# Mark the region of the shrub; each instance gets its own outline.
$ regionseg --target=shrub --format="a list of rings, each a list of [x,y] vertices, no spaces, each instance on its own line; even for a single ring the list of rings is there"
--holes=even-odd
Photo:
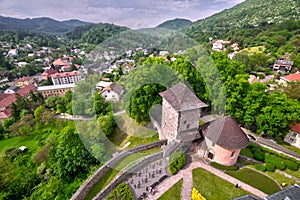
[[[245,148],[241,150],[240,154],[247,157],[252,158],[253,158],[253,154],[249,148]]]
[[[174,175],[175,174],[181,169],[185,166],[185,155],[183,151],[179,151],[175,153],[174,153],[170,156],[169,163],[169,171],[171,175]]]
[[[259,161],[264,161],[264,158],[265,156],[262,152],[256,151],[253,153],[253,158]]]
[[[267,171],[266,170],[266,167],[264,165],[258,164],[256,164],[254,165],[255,169],[262,171],[263,172]]]
[[[265,157],[265,163],[273,164],[276,168],[280,170],[284,170],[286,167],[284,161],[283,159],[282,161],[282,159],[278,157],[273,155],[267,154]]]
[[[133,194],[132,194],[130,189],[126,184],[126,183],[122,182],[124,183],[119,184],[107,197],[106,199],[111,200],[119,199],[122,200],[134,200]]]
[[[267,171],[272,172],[276,171],[275,170],[275,166],[273,164],[267,163],[265,166]]]
[[[286,167],[291,170],[296,171],[298,170],[298,164],[290,160],[286,160],[285,163]]]
[[[202,196],[200,192],[195,188],[193,188],[192,191],[192,195],[191,199],[194,200],[206,200],[206,198]]]
[[[226,171],[235,171],[239,169],[238,167],[234,165],[232,166],[224,166],[214,162],[211,162],[211,166],[212,166],[218,169]]]

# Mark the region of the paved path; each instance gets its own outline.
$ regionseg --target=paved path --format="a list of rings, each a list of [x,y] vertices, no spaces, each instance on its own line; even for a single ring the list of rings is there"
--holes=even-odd
[[[191,198],[191,192],[193,187],[192,170],[198,168],[202,168],[208,171],[229,182],[235,185],[236,184],[240,184],[241,188],[259,197],[264,198],[268,196],[268,195],[247,184],[244,183],[226,174],[225,173],[206,164],[198,161],[194,162],[193,162],[187,166],[183,169],[179,171],[179,173],[166,179],[163,183],[157,186],[157,191],[155,195],[148,197],[149,200],[153,200],[157,199],[176,183],[181,179],[183,178],[183,184],[181,192],[181,199],[184,200],[190,200]]]
[[[295,152],[292,151],[279,145],[274,141],[260,137],[258,137],[253,133],[249,130],[244,128],[241,129],[247,134],[249,134],[256,138],[256,140],[250,140],[253,142],[261,145],[271,149],[278,152],[278,153],[282,153],[295,158],[298,160],[300,160],[300,155]]]

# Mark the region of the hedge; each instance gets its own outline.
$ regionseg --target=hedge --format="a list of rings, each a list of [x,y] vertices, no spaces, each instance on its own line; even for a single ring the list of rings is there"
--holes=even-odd
[[[266,170],[266,167],[264,165],[258,164],[256,164],[254,165],[255,169],[262,171],[263,172],[267,171]]]
[[[186,161],[184,152],[183,151],[179,151],[174,153],[170,156],[169,163],[169,171],[171,175],[174,175],[175,174],[181,169],[185,166],[185,161]]]
[[[264,153],[257,151],[256,150],[253,154],[253,158],[259,161],[264,161],[265,157]]]
[[[226,171],[235,171],[239,169],[238,167],[234,165],[232,166],[224,166],[219,164],[215,162],[211,162],[210,165],[218,169]]]
[[[108,200],[116,200],[114,199],[123,200],[134,200],[134,197],[129,187],[126,183],[123,182],[117,186],[106,198]]]
[[[265,163],[273,164],[276,168],[280,170],[284,170],[286,167],[284,160],[278,157],[273,155],[268,154],[266,155],[265,156]]]
[[[274,172],[276,168],[275,167],[274,165],[270,163],[266,163],[265,168],[266,166],[266,170],[270,172]]]
[[[298,164],[290,160],[286,160],[285,163],[286,167],[291,170],[296,171],[298,170]]]

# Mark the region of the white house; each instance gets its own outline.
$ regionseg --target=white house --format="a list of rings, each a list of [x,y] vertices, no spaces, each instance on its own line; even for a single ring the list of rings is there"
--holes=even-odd
[[[286,142],[298,148],[300,148],[300,124],[296,124],[296,125],[291,126],[291,130],[286,136],[284,140]]]

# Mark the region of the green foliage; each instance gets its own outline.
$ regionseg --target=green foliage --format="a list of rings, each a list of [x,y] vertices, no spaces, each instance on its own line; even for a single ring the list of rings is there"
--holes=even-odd
[[[259,161],[264,161],[264,154],[262,152],[256,151],[255,151],[253,155],[254,159],[258,160]]]
[[[52,149],[49,154],[49,160],[51,164],[51,168],[53,169],[54,174],[57,174],[59,178],[64,179],[70,181],[72,177],[82,173],[82,174],[87,172],[91,165],[96,164],[97,160],[91,156],[91,155],[86,149],[79,137],[73,130],[68,127],[62,131],[62,138],[57,147]]]
[[[211,162],[210,165],[218,169],[226,171],[235,171],[239,169],[238,167],[234,165],[232,166],[224,166],[215,162]]]
[[[178,30],[187,26],[193,23],[189,20],[185,19],[181,19],[175,18],[177,19],[169,20],[168,20],[157,26],[159,28],[163,28],[175,30]]]
[[[77,19],[75,24],[74,21],[76,20],[70,21],[72,20],[61,22],[57,21],[50,18],[42,18],[24,19],[20,19],[4,17],[1,16],[0,19],[1,25],[2,23],[1,30],[20,30],[27,31],[40,32],[51,33],[55,34],[67,32],[78,26],[85,24],[87,24],[86,22],[82,22],[78,20]]]
[[[266,166],[266,170],[270,172],[274,172],[276,168],[273,164],[269,163],[266,163],[265,168]]]
[[[82,34],[81,41],[84,43],[95,44],[95,45],[99,44],[109,37],[110,37],[123,31],[129,30],[127,29],[129,28],[114,25],[112,24],[107,24],[99,23],[94,27]]]
[[[263,172],[265,172],[267,170],[265,165],[260,164],[256,164],[254,165],[255,169],[262,171]]]
[[[112,134],[117,126],[116,121],[115,123],[114,117],[112,112],[110,112],[105,116],[99,116],[98,121],[102,130],[106,136],[108,136]]]
[[[115,199],[122,200],[134,200],[134,198],[133,194],[132,194],[130,189],[127,185],[127,184],[123,182],[124,183],[119,184],[106,198],[106,199],[111,200],[117,200]]]
[[[298,165],[298,164],[290,160],[286,160],[285,163],[286,167],[291,170],[296,171],[297,171],[299,166]]]
[[[134,91],[134,92],[130,100],[130,102],[128,108],[129,116],[134,119],[139,123],[145,121],[149,121],[150,119],[149,111],[152,106],[156,104],[160,104],[162,103],[162,99],[159,93],[167,89],[165,87],[158,84],[149,84],[141,87]]]
[[[266,156],[265,154],[265,163],[268,163],[274,165],[277,169],[282,170],[284,170],[286,168],[284,160],[281,159],[281,158],[271,155],[267,154]]]
[[[98,91],[97,93],[96,91],[94,98],[94,108],[97,115],[101,114],[104,115],[107,113],[109,108],[108,107],[109,103],[105,101],[105,100]]]
[[[170,156],[169,163],[169,171],[171,175],[173,175],[177,173],[177,172],[185,166],[185,155],[183,151],[179,151],[174,153]]]

